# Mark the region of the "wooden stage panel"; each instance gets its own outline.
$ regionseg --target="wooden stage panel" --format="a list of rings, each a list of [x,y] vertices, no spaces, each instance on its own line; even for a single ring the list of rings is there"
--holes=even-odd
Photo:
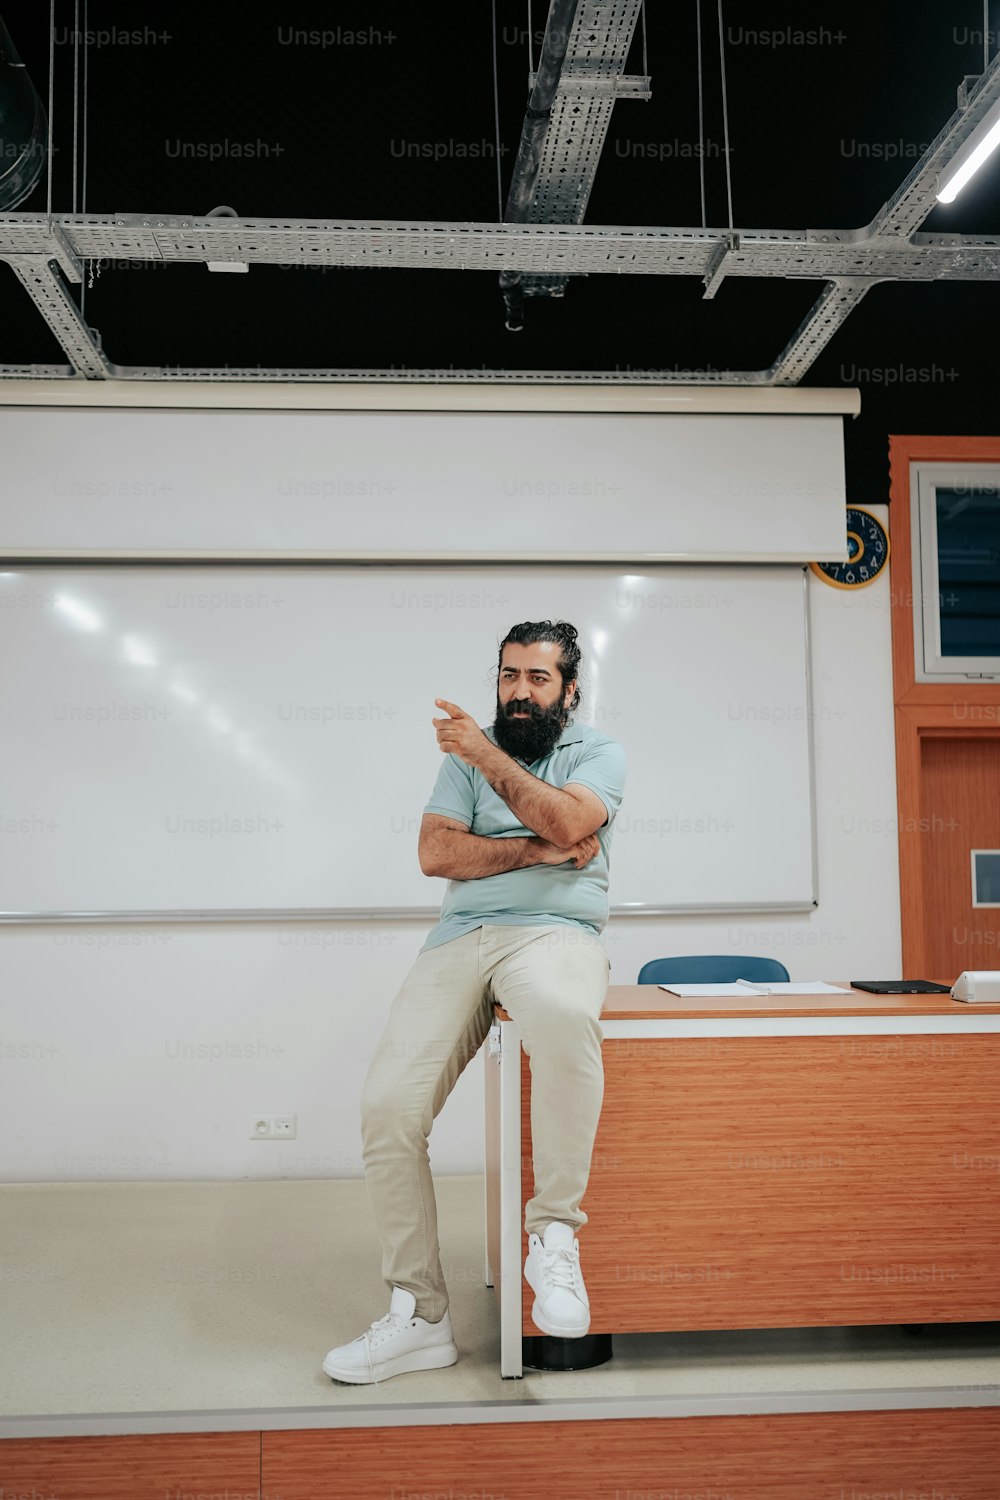
[[[0,1440],[0,1483],[11,1500],[222,1500],[361,1500],[413,1500],[436,1495],[474,1500],[620,1500],[628,1490],[665,1500],[687,1496],[710,1500],[840,1500],[917,1496],[933,1500],[995,1500],[1000,1490],[1000,1407],[550,1422],[546,1421],[199,1434]]]
[[[251,1500],[404,1500],[436,1495],[485,1500],[621,1500],[624,1493],[723,1500],[842,1500],[915,1496],[939,1500],[995,1500],[1000,1490],[1000,1407],[916,1410],[484,1424],[0,1440],[0,1479],[5,1497],[53,1500]]]
[[[636,1500],[862,1500],[877,1496],[882,1500],[996,1500],[1000,1489],[1000,1408],[949,1409],[514,1423],[263,1433],[263,1500],[428,1500],[434,1496],[491,1500],[625,1500],[630,1491]]]
[[[591,1333],[987,1320],[1000,1319],[1000,1142],[997,1130],[996,1081],[1000,1073],[1000,1033],[612,1039],[604,1041],[605,1096],[583,1208],[589,1220],[580,1233],[582,1265],[591,1303]],[[522,1187],[524,1202],[535,1192],[531,1160],[530,1067],[525,1065],[522,1101]],[[537,1336],[530,1314],[532,1290],[522,1282],[522,1331]]]
[[[0,1496],[5,1500],[176,1500],[197,1496],[252,1500],[258,1494],[260,1466],[260,1432],[167,1434],[0,1440]]]

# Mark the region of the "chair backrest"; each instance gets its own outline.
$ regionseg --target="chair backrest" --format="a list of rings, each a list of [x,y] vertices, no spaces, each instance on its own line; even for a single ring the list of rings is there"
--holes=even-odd
[[[742,957],[730,955],[691,955],[650,960],[642,966],[637,979],[638,984],[681,983],[732,983],[737,980],[787,982],[789,978],[788,970],[776,959],[756,956]]]

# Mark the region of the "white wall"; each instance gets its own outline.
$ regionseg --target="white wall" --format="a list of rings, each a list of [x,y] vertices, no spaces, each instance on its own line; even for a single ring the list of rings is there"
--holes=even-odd
[[[359,1100],[364,1075],[391,1001],[423,941],[426,921],[348,925],[332,922],[0,926],[0,1180],[16,1182],[361,1176]],[[772,921],[758,917],[614,918],[606,933],[614,983],[633,983],[644,960],[667,953],[720,952],[764,953],[781,958],[795,979],[896,976],[901,963],[889,603],[891,580],[885,576],[858,595],[831,588],[810,574],[818,825],[819,905],[816,913]],[[479,1171],[482,1166],[482,1055],[465,1072],[434,1128],[430,1157],[436,1174]],[[252,1141],[251,1121],[259,1113],[296,1113],[299,1138],[290,1142]]]

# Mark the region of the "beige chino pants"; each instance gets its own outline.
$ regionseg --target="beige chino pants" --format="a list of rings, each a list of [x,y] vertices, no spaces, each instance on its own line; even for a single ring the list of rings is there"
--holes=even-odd
[[[477,1054],[492,1025],[492,1001],[500,1001],[519,1028],[531,1068],[531,1122],[535,1194],[525,1206],[525,1231],[540,1233],[554,1219],[582,1228],[588,1217],[579,1205],[587,1184],[604,1089],[601,1016],[611,966],[602,944],[577,925],[487,925],[419,954],[393,1002],[361,1094],[363,1157],[370,1200],[383,1251],[382,1272],[387,1288],[403,1287],[416,1297],[415,1315],[437,1323],[449,1305],[440,1259],[436,1207],[427,1144],[433,1122],[468,1062]]]

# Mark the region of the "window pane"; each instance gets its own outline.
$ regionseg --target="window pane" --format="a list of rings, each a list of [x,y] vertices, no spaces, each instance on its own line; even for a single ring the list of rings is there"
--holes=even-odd
[[[941,603],[941,644],[943,656],[1000,656],[1000,487],[969,488],[937,488],[936,495],[939,595]]]
[[[978,906],[987,905],[1000,905],[1000,851],[973,850],[974,885],[973,896],[973,904]]]

